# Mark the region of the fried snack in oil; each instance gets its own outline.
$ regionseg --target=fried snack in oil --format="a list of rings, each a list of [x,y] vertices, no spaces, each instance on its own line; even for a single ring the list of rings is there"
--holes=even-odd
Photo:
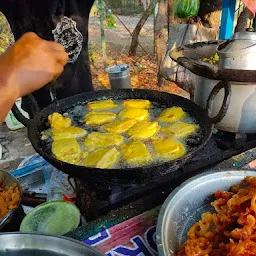
[[[20,200],[21,195],[20,194],[19,188],[17,183],[14,183],[10,186],[3,186],[3,181],[4,180],[0,179],[0,220],[11,210],[17,208]]]
[[[92,132],[85,138],[84,142],[84,146],[90,151],[91,151],[97,148],[113,146],[118,146],[122,143],[123,143],[124,138],[122,135],[111,133],[106,133]]]
[[[70,127],[72,123],[71,119],[67,117],[63,117],[60,113],[54,112],[56,113],[52,113],[54,114],[48,116],[48,121],[51,127],[51,128],[56,129],[60,129]]]
[[[132,127],[134,126],[137,121],[133,119],[119,119],[105,125],[104,128],[104,129],[106,132],[115,133],[119,134],[124,133]]]
[[[166,160],[174,160],[186,154],[186,150],[184,146],[177,140],[173,138],[165,138],[161,139],[154,139],[152,142],[156,155],[161,159]]]
[[[133,119],[138,121],[149,120],[150,116],[149,111],[144,109],[135,109],[129,108],[121,111],[118,116],[121,118],[128,119]]]
[[[52,147],[52,152],[55,157],[60,160],[68,163],[77,164],[79,163],[81,150],[79,144],[76,139],[71,138],[69,139],[65,139],[54,141],[53,140]]]
[[[52,136],[53,140],[69,139],[72,138],[76,139],[84,137],[87,133],[87,131],[81,128],[77,127],[75,127],[71,126],[71,127],[60,129],[54,129],[52,132]]]
[[[110,122],[116,119],[117,115],[115,113],[109,112],[89,112],[89,113],[85,115],[84,120],[86,124],[86,125],[91,126],[97,126],[105,124]]]
[[[142,141],[138,140],[135,140],[120,146],[121,150],[121,152],[125,161],[128,165],[137,166],[141,166],[148,163],[152,161],[152,157],[146,146]]]
[[[182,109],[181,107],[174,107],[163,110],[163,111],[157,119],[158,122],[169,123],[174,122],[184,117],[185,113]]]
[[[214,200],[211,204],[215,210],[214,212],[206,212],[202,214],[201,219],[192,226],[188,232],[186,241],[179,249],[178,256],[217,255],[215,256],[247,256],[256,255],[256,177],[247,177],[240,183],[242,184],[233,185],[229,191],[223,191],[219,190],[214,193]]]
[[[131,99],[123,101],[122,106],[126,108],[143,109],[150,109],[151,107],[151,102],[149,100],[137,99]]]
[[[199,128],[199,126],[195,124],[191,124],[182,122],[176,122],[169,125],[168,126],[161,129],[161,132],[165,133],[169,135],[173,135],[177,138],[185,138],[196,132]]]
[[[147,139],[151,137],[157,132],[159,131],[161,127],[159,125],[157,122],[143,121],[139,121],[141,122],[137,122],[132,128],[128,130],[127,134],[133,138],[143,139]]]
[[[109,169],[114,167],[118,162],[120,154],[115,147],[111,147],[113,148],[101,148],[96,150],[92,152],[79,164],[87,167],[96,168]]]
[[[98,111],[111,109],[116,108],[119,106],[112,101],[114,100],[100,100],[98,101],[93,101],[88,103],[87,106],[90,110],[98,110]]]

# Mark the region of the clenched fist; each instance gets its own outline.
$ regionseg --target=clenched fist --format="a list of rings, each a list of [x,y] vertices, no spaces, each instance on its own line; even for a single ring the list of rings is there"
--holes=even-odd
[[[38,37],[35,33],[30,32],[25,34],[11,47],[2,55],[0,57],[0,87],[5,87],[5,92],[15,100],[20,97],[39,89],[51,81],[57,78],[63,71],[68,59],[68,56],[63,46],[55,42],[49,42]]]

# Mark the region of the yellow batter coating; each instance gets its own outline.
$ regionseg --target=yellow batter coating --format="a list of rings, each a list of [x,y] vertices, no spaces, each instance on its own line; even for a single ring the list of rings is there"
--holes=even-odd
[[[177,107],[173,107],[171,108],[165,109],[160,115],[157,120],[159,122],[163,122],[167,123],[174,122],[184,117],[185,113],[182,109],[183,108]]]
[[[67,117],[63,117],[60,113],[54,112],[56,113],[52,113],[54,114],[48,116],[48,121],[51,127],[51,128],[56,129],[60,129],[70,127],[72,123],[71,119]]]
[[[52,136],[53,140],[57,140],[73,138],[77,139],[83,137],[87,134],[87,131],[81,128],[77,127],[72,127],[71,125],[71,127],[60,129],[56,129],[52,131]]]
[[[100,100],[98,101],[93,101],[88,103],[87,106],[90,110],[98,110],[98,111],[111,109],[116,108],[119,106],[112,101],[114,100]]]
[[[150,115],[148,110],[142,109],[137,109],[127,108],[129,109],[125,109],[120,112],[119,115],[120,118],[130,119],[134,119],[138,121],[149,120]]]
[[[146,164],[152,161],[152,157],[146,146],[142,141],[138,140],[135,140],[123,145],[121,145],[121,152],[126,163],[133,166],[141,166]]]
[[[165,138],[163,139],[155,139],[152,141],[155,153],[160,159],[169,160],[174,160],[181,157],[186,154],[186,150],[184,146],[177,140],[173,138]]]
[[[116,119],[117,114],[110,112],[89,112],[89,113],[85,115],[84,120],[86,124],[86,125],[91,126],[96,126],[105,124],[110,122]]]
[[[161,132],[165,133],[169,135],[173,135],[177,138],[185,138],[194,133],[198,130],[199,126],[195,124],[191,124],[182,122],[176,122],[169,125],[168,126],[161,129]]]
[[[104,130],[111,133],[115,133],[120,134],[125,132],[129,129],[134,126],[134,125],[137,121],[133,119],[118,119],[104,126]]]
[[[157,122],[143,121],[139,121],[141,122],[137,122],[132,128],[128,130],[127,134],[133,138],[143,139],[147,139],[153,136],[156,132],[160,130],[160,128],[161,128]]]
[[[151,107],[151,102],[149,100],[137,99],[128,99],[130,100],[126,100],[122,103],[123,107],[127,108],[144,109],[150,109]]]
[[[109,169],[114,167],[117,163],[119,159],[120,154],[115,147],[111,147],[113,148],[101,148],[94,151],[86,157],[85,158],[82,162],[81,165],[94,168],[98,168]]]
[[[79,144],[76,139],[71,138],[69,139],[65,139],[54,141],[53,140],[52,147],[52,152],[55,157],[60,160],[66,162],[74,164],[78,164],[80,158],[80,154],[81,152]]]
[[[90,151],[95,150],[93,149],[99,148],[113,146],[118,146],[122,143],[123,143],[124,138],[122,135],[111,133],[107,133],[91,132],[84,141],[84,146]]]

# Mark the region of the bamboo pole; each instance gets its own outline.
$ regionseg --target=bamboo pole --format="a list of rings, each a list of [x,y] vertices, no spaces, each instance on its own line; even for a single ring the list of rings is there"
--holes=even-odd
[[[104,27],[104,9],[103,2],[102,0],[98,0],[98,5],[100,17],[100,23],[101,39],[102,54],[103,56],[104,68],[106,69],[108,65],[107,63],[106,46],[105,38]]]

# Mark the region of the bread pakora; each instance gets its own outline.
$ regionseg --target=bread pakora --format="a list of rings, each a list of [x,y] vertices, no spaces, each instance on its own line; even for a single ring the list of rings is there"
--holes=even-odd
[[[85,138],[84,142],[84,146],[90,151],[91,151],[97,148],[113,146],[118,146],[122,143],[123,143],[124,138],[122,135],[111,133],[106,133],[92,132]]]
[[[51,127],[51,128],[55,129],[59,129],[66,128],[70,127],[72,123],[71,119],[67,117],[63,117],[60,113],[54,112],[56,113],[52,113],[54,114],[48,116],[48,121]]]
[[[91,126],[97,126],[105,124],[110,122],[116,119],[117,115],[115,113],[109,112],[89,112],[89,113],[85,115],[84,120],[86,124],[86,125]]]
[[[123,107],[127,108],[144,109],[150,109],[151,107],[151,102],[149,100],[137,99],[131,99],[123,101],[122,106],[123,104]]]
[[[138,140],[134,140],[126,144],[124,144],[120,146],[121,150],[121,152],[126,163],[133,166],[141,166],[146,164],[152,161],[152,157],[146,146],[142,141]]]
[[[177,138],[185,138],[196,132],[199,128],[199,126],[195,124],[191,124],[182,122],[176,122],[169,125],[168,126],[161,129],[161,132],[166,133],[166,134],[175,136]]]
[[[168,160],[168,161],[177,159],[178,158],[186,154],[186,150],[182,143],[181,143],[177,140],[174,138],[165,138],[163,139],[154,139],[152,142],[156,155],[161,159]]]
[[[94,151],[87,156],[81,163],[81,165],[89,167],[96,168],[109,169],[114,167],[117,163],[119,159],[120,154],[115,147],[111,147],[113,148],[101,148]]]
[[[160,130],[160,128],[161,128],[157,122],[143,121],[139,121],[141,122],[137,122],[132,128],[128,130],[127,134],[133,138],[143,139],[147,139],[153,136],[156,132]]]
[[[89,109],[90,110],[98,110],[98,111],[102,110],[106,110],[116,108],[119,106],[112,101],[114,100],[100,100],[98,101],[93,101],[88,103],[87,106]]]
[[[81,152],[79,144],[76,139],[72,138],[68,138],[70,139],[65,139],[54,141],[53,140],[52,147],[52,152],[55,157],[60,160],[66,162],[74,164],[78,164],[79,163],[80,155]]]
[[[159,122],[169,123],[174,122],[184,117],[185,113],[182,109],[181,107],[173,107],[171,108],[170,108],[163,110],[159,117],[157,119],[158,123]]]
[[[123,110],[119,113],[119,117],[121,118],[128,119],[134,119],[138,121],[149,120],[150,115],[148,110],[142,109],[138,109],[128,108]]]
[[[87,133],[87,131],[81,128],[77,127],[72,127],[71,125],[71,127],[60,129],[54,129],[52,132],[52,136],[53,140],[57,140],[64,139],[74,138],[76,139],[84,137]]]
[[[137,121],[133,119],[118,119],[104,126],[104,130],[111,133],[115,133],[120,134],[125,132],[135,125],[135,124]]]

